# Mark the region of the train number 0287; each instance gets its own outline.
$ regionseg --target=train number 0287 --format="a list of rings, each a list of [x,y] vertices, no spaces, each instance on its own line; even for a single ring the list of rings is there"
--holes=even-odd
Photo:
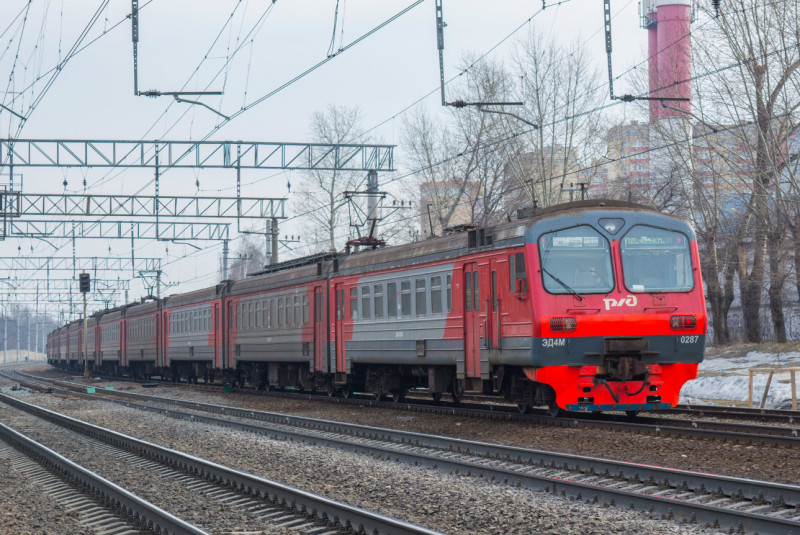
[[[683,344],[692,344],[697,343],[699,339],[699,335],[686,335],[680,337],[680,343]]]

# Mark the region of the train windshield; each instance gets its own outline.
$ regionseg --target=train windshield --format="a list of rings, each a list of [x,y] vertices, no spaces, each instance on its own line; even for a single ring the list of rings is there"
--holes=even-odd
[[[560,294],[571,293],[577,295],[585,293],[609,293],[614,286],[610,247],[608,242],[600,233],[590,226],[583,225],[544,234],[539,239],[539,248],[543,286],[549,293]]]
[[[638,292],[689,291],[694,285],[688,236],[681,233],[643,225],[635,225],[623,238],[620,245],[625,285],[629,291]]]

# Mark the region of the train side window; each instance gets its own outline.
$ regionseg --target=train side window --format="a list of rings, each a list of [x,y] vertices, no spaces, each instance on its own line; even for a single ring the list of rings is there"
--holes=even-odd
[[[474,289],[473,293],[474,299],[474,304],[473,311],[480,311],[479,288],[479,280],[478,271],[473,271],[473,279]]]
[[[308,296],[304,294],[302,297],[303,323],[306,324],[309,320],[309,303]]]
[[[258,328],[262,327],[262,311],[261,309],[262,305],[261,301],[259,301],[255,303],[255,327]]]
[[[371,319],[371,294],[369,286],[361,286],[361,307],[362,319]]]
[[[377,284],[373,286],[374,304],[374,317],[377,319],[382,319],[384,316],[383,284]]]
[[[278,298],[277,303],[277,326],[280,327],[282,326],[284,322],[283,317],[283,298]]]
[[[415,279],[415,296],[416,316],[423,316],[427,315],[427,302],[426,279]]]
[[[465,281],[464,285],[465,289],[465,311],[472,311],[472,272],[465,272]]]
[[[301,308],[301,301],[299,296],[295,294],[294,299],[294,321],[293,325],[297,326],[301,324],[302,311]]]
[[[452,312],[452,284],[451,275],[446,275],[446,294],[447,308],[446,307],[447,313]]]
[[[406,280],[407,281],[401,281],[401,316],[406,317],[411,316],[411,286],[410,281]]]
[[[350,317],[353,321],[358,319],[358,288],[350,288]]]
[[[277,325],[278,319],[278,315],[277,300],[272,298],[270,301],[270,326],[274,329]]]
[[[397,296],[397,285],[394,281],[387,284],[387,317],[393,318],[397,316],[398,309]]]
[[[431,313],[437,315],[442,313],[442,299],[441,276],[435,276],[431,278]]]

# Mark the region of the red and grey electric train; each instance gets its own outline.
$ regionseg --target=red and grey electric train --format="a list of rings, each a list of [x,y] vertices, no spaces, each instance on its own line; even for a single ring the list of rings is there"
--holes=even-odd
[[[704,352],[707,321],[696,238],[689,224],[678,218],[630,203],[594,200],[571,203],[535,211],[528,217],[486,228],[473,228],[416,243],[349,254],[330,254],[284,262],[243,280],[223,282],[211,288],[96,313],[89,321],[89,360],[95,371],[137,377],[159,376],[192,381],[220,381],[257,387],[298,388],[348,395],[355,390],[400,400],[409,389],[426,388],[437,400],[446,392],[458,400],[465,392],[502,395],[524,410],[533,405],[547,405],[553,411],[636,411],[667,408],[677,404],[682,384],[695,377]],[[49,334],[48,362],[63,368],[82,369],[82,339],[78,321]]]

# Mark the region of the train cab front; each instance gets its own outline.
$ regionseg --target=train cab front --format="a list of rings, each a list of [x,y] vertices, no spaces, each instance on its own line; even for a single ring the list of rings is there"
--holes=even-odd
[[[551,387],[555,398],[553,406],[571,411],[637,411],[669,408],[678,403],[680,391],[686,381],[696,378],[698,366],[703,357],[707,322],[696,242],[691,227],[680,219],[648,210],[588,210],[552,217],[529,228],[528,254],[538,273],[539,284],[533,284],[534,339],[532,357],[534,365],[523,369],[528,380]]]

